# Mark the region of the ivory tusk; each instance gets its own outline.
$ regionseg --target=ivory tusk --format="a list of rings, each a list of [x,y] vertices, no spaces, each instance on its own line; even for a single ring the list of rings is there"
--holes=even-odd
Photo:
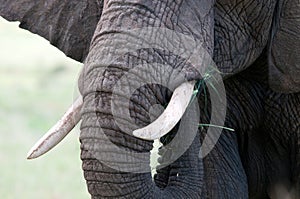
[[[182,117],[189,103],[194,91],[194,87],[195,81],[190,81],[192,82],[186,82],[182,84],[174,90],[172,97],[167,107],[163,113],[153,122],[145,127],[133,131],[133,135],[139,138],[147,140],[154,140],[159,138],[165,135],[172,130]]]
[[[27,159],[33,159],[38,157],[46,153],[47,152],[59,143],[76,125],[80,120],[81,118],[81,110],[83,102],[81,95],[72,105],[58,122],[41,138],[40,139],[30,150],[27,155]]]

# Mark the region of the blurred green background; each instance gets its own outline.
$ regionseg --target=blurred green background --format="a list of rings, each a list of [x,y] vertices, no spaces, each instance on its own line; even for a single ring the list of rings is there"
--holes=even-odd
[[[81,168],[80,154],[79,149],[79,132],[78,127],[69,134],[64,141],[44,156],[34,160],[26,160],[26,156],[28,151],[34,144],[60,117],[78,94],[77,87],[77,80],[81,68],[81,64],[70,59],[44,39],[25,30],[18,28],[18,23],[10,23],[0,18],[0,134],[0,199],[58,199],[62,198],[77,199],[89,198],[86,187]]]

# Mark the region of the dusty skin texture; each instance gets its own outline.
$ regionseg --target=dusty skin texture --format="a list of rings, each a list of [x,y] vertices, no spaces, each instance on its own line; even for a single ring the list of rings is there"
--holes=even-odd
[[[299,57],[297,53],[300,49],[299,40],[300,30],[299,1],[295,0],[232,1],[186,0],[168,0],[154,1],[144,0],[66,1],[0,0],[0,15],[9,20],[21,20],[21,27],[43,36],[69,56],[85,63],[79,82],[79,88],[84,99],[80,140],[84,174],[92,198],[257,198],[282,198],[289,194],[291,198],[300,198],[300,86]],[[213,150],[203,159],[199,158],[199,151],[205,135],[214,140],[214,131],[207,136],[207,127],[200,128],[189,147],[181,157],[166,167],[158,169],[153,181],[151,177],[149,163],[149,152],[152,148],[152,142],[139,139],[125,132],[116,121],[120,121],[132,130],[136,127],[142,127],[148,124],[161,113],[159,109],[154,109],[153,105],[159,104],[165,107],[171,96],[171,90],[157,83],[141,86],[130,97],[119,94],[121,100],[115,102],[112,94],[118,81],[132,69],[142,65],[146,70],[150,64],[161,64],[170,68],[161,67],[148,74],[143,70],[138,71],[134,79],[127,78],[129,88],[143,78],[160,77],[173,88],[184,82],[183,78],[176,79],[176,71],[182,71],[183,77],[190,80],[201,80],[202,76],[195,71],[191,63],[180,55],[166,49],[148,48],[114,57],[109,65],[102,64],[103,58],[112,56],[115,52],[123,48],[126,40],[115,40],[116,35],[128,35],[131,29],[153,27],[165,28],[188,35],[202,43],[202,47],[212,56],[223,78],[227,97],[225,127],[234,128],[235,132],[224,130]],[[198,97],[200,116],[194,115],[200,123],[209,123],[211,109],[209,97],[211,95],[203,90]],[[181,145],[173,148],[167,147],[172,137],[176,137],[180,124],[160,140],[165,146],[158,151],[162,157],[158,160],[161,164],[174,155]],[[181,138],[184,144],[191,131],[187,127]],[[125,172],[121,168],[144,169],[145,172]],[[113,115],[112,108],[116,103],[122,110]],[[143,156],[127,156],[128,152],[146,154]],[[171,46],[178,47],[178,42],[170,40]],[[129,112],[130,118],[124,116]]]

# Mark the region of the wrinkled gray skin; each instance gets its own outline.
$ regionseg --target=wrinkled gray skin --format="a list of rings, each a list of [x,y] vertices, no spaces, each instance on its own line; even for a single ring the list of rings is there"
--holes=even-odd
[[[300,198],[300,56],[298,55],[300,48],[300,3],[296,0],[231,1],[225,0],[216,2],[207,0],[162,0],[158,1],[142,0],[106,0],[102,1],[84,0],[66,1],[0,0],[0,15],[11,21],[21,21],[21,27],[43,36],[69,56],[85,63],[79,84],[80,91],[84,98],[80,139],[82,146],[81,156],[85,178],[92,198],[269,198],[282,198],[288,194],[293,198]],[[168,52],[155,49],[141,50],[134,56],[129,54],[116,58],[116,62],[109,66],[97,65],[97,58],[103,50],[103,43],[111,40],[115,34],[125,34],[128,29],[145,27],[163,27],[189,35],[203,42],[203,46],[212,56],[223,76],[227,94],[227,112],[225,126],[234,128],[235,132],[224,130],[218,142],[210,154],[203,159],[198,158],[200,143],[204,136],[206,128],[201,129],[189,149],[178,159],[167,167],[158,170],[153,182],[150,172],[144,173],[123,172],[110,168],[95,156],[86,146],[97,145],[100,153],[114,155],[110,150],[111,143],[103,141],[105,134],[116,145],[125,151],[140,152],[149,152],[152,148],[152,142],[138,139],[121,131],[115,123],[111,111],[111,92],[117,81],[127,69],[146,61],[168,64],[188,72],[189,65]],[[148,112],[153,104],[166,104],[170,97],[170,92],[162,87],[151,85],[140,90],[131,98],[130,112],[136,124],[144,126],[150,123]],[[161,163],[166,156],[172,155],[172,150],[160,149]],[[200,111],[208,107],[202,93],[199,97]],[[190,80],[202,79],[197,73],[186,73],[186,78]],[[201,117],[202,124],[210,121],[204,112]],[[104,69],[106,75],[101,75],[96,71]],[[176,128],[167,137],[172,137],[176,132]],[[163,144],[167,144],[168,139],[162,139]],[[121,111],[117,117],[124,117]],[[99,132],[100,126],[104,132]]]

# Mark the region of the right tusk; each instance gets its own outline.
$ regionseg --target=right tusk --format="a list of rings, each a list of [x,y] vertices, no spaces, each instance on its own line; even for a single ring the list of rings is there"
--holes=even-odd
[[[80,120],[81,118],[81,110],[83,102],[81,95],[72,105],[63,116],[46,134],[32,147],[28,153],[27,158],[28,159],[33,159],[38,157],[46,153],[47,152],[59,143],[76,125]]]
[[[165,135],[172,130],[182,117],[190,101],[194,91],[194,87],[195,81],[190,81],[192,82],[186,82],[177,87],[173,93],[172,97],[167,107],[163,113],[153,122],[147,126],[143,128],[139,129],[133,131],[133,135],[139,138],[147,140],[154,140],[159,138]]]

